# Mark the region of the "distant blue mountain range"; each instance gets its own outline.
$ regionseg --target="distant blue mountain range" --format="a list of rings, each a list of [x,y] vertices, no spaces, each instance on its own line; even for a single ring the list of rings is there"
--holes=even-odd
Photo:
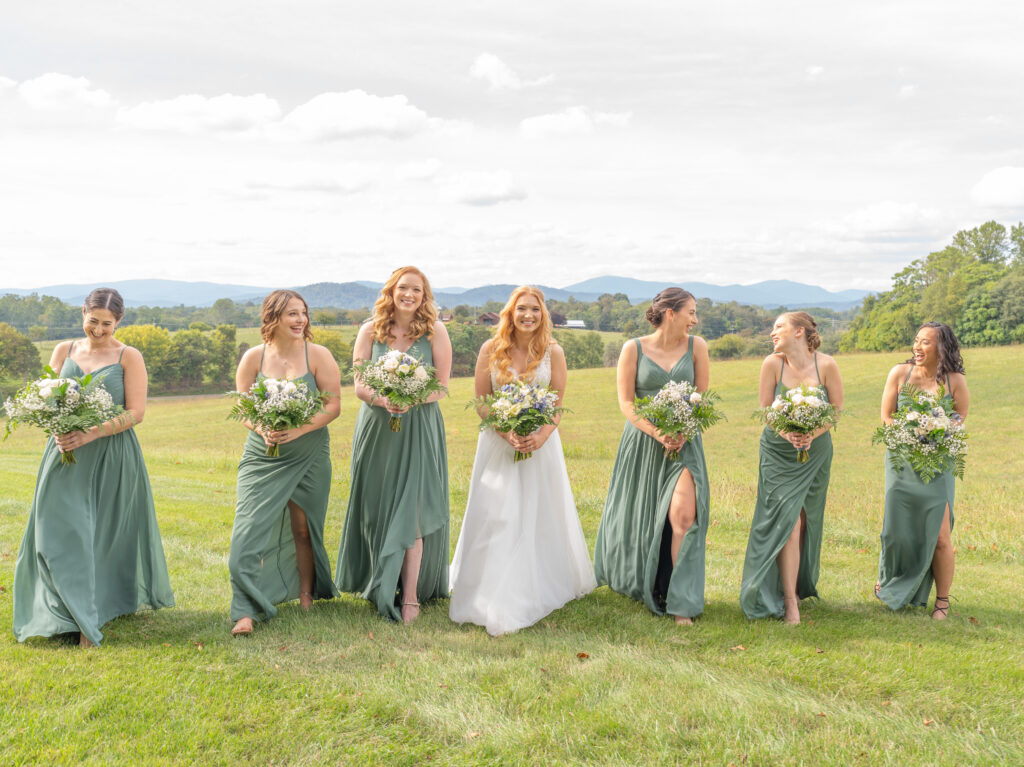
[[[716,302],[734,302],[771,308],[783,306],[790,308],[813,307],[844,309],[859,305],[869,291],[851,289],[835,292],[817,286],[783,280],[765,281],[748,285],[737,284],[724,286],[698,282],[645,281],[627,277],[602,276],[559,288],[538,285],[549,299],[593,301],[603,294],[624,294],[634,303],[648,300],[667,285],[678,284],[700,298],[708,298]],[[120,290],[129,306],[209,306],[221,297],[241,303],[261,300],[272,288],[245,285],[153,279],[116,281],[103,284]],[[382,283],[359,281],[342,283],[322,282],[296,288],[313,307],[358,308],[372,306]],[[437,302],[448,308],[461,304],[478,306],[490,301],[504,301],[516,286],[511,284],[493,284],[474,288],[446,288],[434,292]],[[71,304],[79,304],[95,285],[66,284],[27,289],[0,289],[0,293],[51,295]]]

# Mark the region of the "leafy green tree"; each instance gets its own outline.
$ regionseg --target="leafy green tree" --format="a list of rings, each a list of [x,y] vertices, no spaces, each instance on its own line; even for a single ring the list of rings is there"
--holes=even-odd
[[[554,332],[554,336],[564,351],[568,369],[576,369],[602,367],[604,362],[604,345],[599,334],[593,331],[587,332],[566,330]]]
[[[201,390],[205,379],[204,375],[214,354],[214,344],[210,337],[198,329],[176,331],[172,336],[169,363],[168,367],[174,376],[165,382],[175,390],[185,392]]]
[[[451,322],[446,326],[452,343],[452,370],[451,375],[455,377],[473,375],[479,350],[483,343],[491,337],[491,329],[487,327]]]
[[[727,334],[719,338],[711,341],[708,344],[709,355],[715,359],[725,359],[738,358],[744,355],[747,345],[746,341],[741,336],[734,334]]]
[[[5,322],[0,322],[0,378],[23,381],[33,377],[41,370],[41,363],[38,349],[27,336],[21,333],[11,325]]]
[[[233,382],[235,366],[236,336],[236,326],[229,324],[223,324],[216,327],[209,336],[212,343],[212,352],[207,364],[207,369],[211,383],[221,388],[233,388]]]
[[[169,372],[172,346],[171,335],[166,329],[152,325],[120,325],[115,333],[115,337],[123,343],[135,348],[142,354],[150,380],[150,388],[157,392],[164,386]]]
[[[352,383],[352,343],[348,342],[343,333],[332,329],[319,328],[314,331],[314,341],[328,349],[331,353],[338,365],[341,373],[341,379],[343,383]]]

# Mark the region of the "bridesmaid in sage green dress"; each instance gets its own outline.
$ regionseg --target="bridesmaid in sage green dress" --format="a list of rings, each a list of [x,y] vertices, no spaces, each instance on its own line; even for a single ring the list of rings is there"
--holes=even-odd
[[[352,448],[350,495],[339,554],[336,581],[341,591],[356,593],[375,604],[380,615],[409,624],[418,617],[420,602],[448,596],[449,522],[447,458],[444,424],[437,400],[445,393],[432,394],[426,402],[409,409],[401,408],[362,385],[357,376],[355,394],[362,402],[357,418]],[[353,351],[353,361],[375,360],[391,349],[399,349],[435,367],[438,380],[447,387],[453,355],[447,331],[438,318],[428,279],[416,267],[403,267],[393,272],[376,300],[373,317],[360,328]],[[402,414],[402,430],[392,433],[388,423],[392,414]]]
[[[231,618],[235,623],[231,633],[236,636],[252,634],[254,621],[274,617],[277,603],[298,599],[302,608],[308,610],[316,599],[328,599],[337,596],[324,543],[324,528],[331,478],[328,425],[340,412],[340,375],[337,363],[325,347],[312,343],[307,304],[297,292],[279,289],[266,296],[261,311],[263,344],[246,351],[236,371],[236,390],[246,391],[261,378],[302,380],[312,392],[321,391],[330,394],[323,409],[305,426],[279,431],[250,429],[239,466],[236,509],[228,564],[232,589]],[[279,457],[267,457],[266,447],[275,444],[279,446]]]
[[[894,610],[910,605],[926,606],[934,579],[936,595],[931,617],[939,621],[948,617],[950,589],[954,570],[954,550],[951,542],[955,484],[952,468],[925,484],[906,462],[900,469],[893,469],[887,450],[885,462],[885,506],[876,596]],[[942,391],[946,404],[951,405],[965,422],[969,406],[969,394],[958,342],[951,329],[942,323],[930,322],[920,326],[913,343],[913,357],[906,362],[892,368],[886,381],[881,404],[881,415],[883,423],[892,423],[892,416],[903,403],[901,390],[906,383],[928,392]]]
[[[740,596],[741,607],[748,618],[781,617],[789,624],[800,624],[799,601],[817,594],[816,585],[819,573],[823,523],[833,450],[830,429],[823,428],[812,434],[778,433],[766,426],[761,435],[757,499],[748,540]],[[823,389],[826,400],[840,410],[843,403],[843,384],[834,358],[816,351],[821,342],[813,318],[805,312],[790,312],[778,316],[771,333],[774,352],[763,361],[760,376],[759,397],[760,407],[767,407],[786,390],[804,384]],[[807,449],[809,459],[802,464],[796,460],[800,449]]]
[[[13,631],[19,642],[33,636],[77,633],[82,648],[100,644],[102,626],[113,618],[147,608],[169,607],[174,605],[146,467],[134,429],[144,418],[148,379],[142,355],[113,337],[125,309],[118,291],[104,287],[89,293],[83,307],[84,340],[62,342],[55,347],[49,365],[63,377],[79,378],[89,373],[101,380],[115,402],[123,406],[127,413],[85,432],[73,432],[49,438],[43,455],[28,523],[15,566]],[[73,449],[77,463],[62,466],[59,454]]]
[[[626,342],[620,354],[617,371],[618,406],[627,419],[617,454],[596,543],[594,561],[597,582],[642,602],[655,614],[671,614],[680,625],[688,625],[703,611],[705,586],[705,544],[709,521],[709,488],[701,436],[685,442],[677,435],[660,434],[650,422],[637,417],[633,411],[634,398],[655,395],[667,382],[687,380],[703,393],[709,385],[709,359],[706,341],[690,334],[697,321],[695,297],[681,288],[666,288],[655,297],[646,317],[655,329],[653,334]],[[666,450],[680,449],[679,460],[668,460]]]

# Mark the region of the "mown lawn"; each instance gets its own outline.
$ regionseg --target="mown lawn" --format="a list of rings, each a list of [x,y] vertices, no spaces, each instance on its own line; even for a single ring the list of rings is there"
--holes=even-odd
[[[804,604],[804,624],[792,629],[772,620],[749,623],[737,607],[740,573],[755,489],[759,426],[748,416],[756,406],[757,360],[712,364],[712,380],[731,419],[705,437],[712,488],[706,613],[696,626],[685,630],[604,588],[513,636],[492,639],[480,628],[449,623],[445,601],[429,605],[411,629],[383,621],[369,605],[350,596],[318,604],[309,615],[290,605],[248,640],[229,639],[227,552],[233,512],[235,469],[243,438],[242,427],[223,419],[228,403],[219,397],[153,400],[138,431],[149,468],[178,607],[110,622],[102,649],[83,652],[60,640],[0,641],[0,755],[2,763],[506,764],[589,763],[616,764],[1024,764],[1024,625],[1021,610],[1024,540],[1024,423],[1014,383],[1024,365],[1024,348],[974,350],[967,354],[973,440],[967,478],[958,488],[954,541],[958,548],[952,619],[934,624],[923,609],[892,613],[872,598],[882,511],[882,455],[870,442],[885,373],[903,354],[841,356],[849,412],[838,430],[817,603]],[[571,371],[562,439],[584,530],[592,546],[622,423],[615,403],[613,370]],[[0,625],[10,626],[13,565],[31,498],[42,442],[40,434],[22,429],[0,448]],[[452,547],[458,535],[476,438],[470,379],[459,379],[445,405],[451,477]],[[335,477],[327,528],[329,553],[335,558],[347,501],[349,449],[357,401],[346,391],[341,418],[331,427]]]

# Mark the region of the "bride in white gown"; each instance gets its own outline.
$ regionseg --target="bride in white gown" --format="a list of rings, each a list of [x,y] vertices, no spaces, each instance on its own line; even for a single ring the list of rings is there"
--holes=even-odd
[[[450,618],[457,623],[469,622],[484,626],[495,637],[532,625],[556,609],[596,588],[596,583],[568,479],[557,425],[548,425],[525,437],[487,430],[480,433],[463,523],[450,572],[451,591]],[[541,290],[526,286],[515,289],[502,311],[494,337],[482,346],[476,364],[475,395],[486,396],[516,378],[557,390],[561,405],[567,375],[564,353],[551,337],[551,323]],[[514,450],[531,453],[528,460],[513,462]]]

